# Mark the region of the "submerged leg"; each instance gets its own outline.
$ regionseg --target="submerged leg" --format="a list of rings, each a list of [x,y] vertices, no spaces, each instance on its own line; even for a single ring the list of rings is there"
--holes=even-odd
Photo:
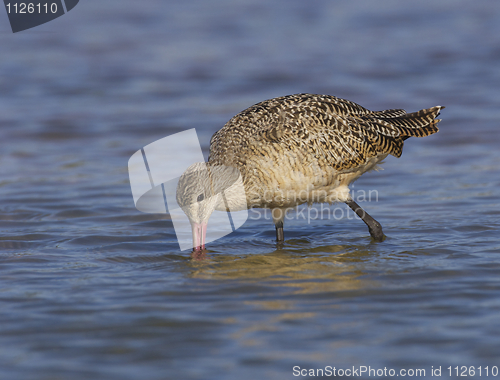
[[[276,238],[277,242],[281,243],[284,242],[284,233],[283,228],[284,224],[285,210],[278,208],[276,208],[271,211],[276,230]]]
[[[275,223],[276,231],[276,240],[279,242],[284,242],[284,234],[283,225],[283,221],[281,221],[276,224]]]
[[[383,241],[384,237],[381,224],[373,218],[354,201],[350,200],[345,202],[364,222],[368,226],[369,232],[373,239],[377,241]]]

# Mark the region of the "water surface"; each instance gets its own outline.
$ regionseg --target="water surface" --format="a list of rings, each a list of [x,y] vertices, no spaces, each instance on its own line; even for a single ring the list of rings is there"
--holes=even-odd
[[[310,368],[366,366],[408,369],[442,367],[445,378],[447,366],[500,366],[500,285],[499,196],[500,4],[493,1],[422,1],[417,4],[389,1],[332,2],[328,1],[199,1],[183,2],[111,0],[104,2],[82,2],[66,16],[30,31],[14,34],[2,23],[0,69],[0,374],[4,379],[294,379],[292,367]],[[134,152],[153,141],[179,131],[196,128],[206,155],[210,136],[236,113],[260,100],[297,92],[325,93],[347,98],[371,109],[404,108],[409,111],[444,104],[439,134],[406,142],[402,158],[387,157],[383,171],[368,173],[354,184],[355,195],[376,190],[377,198],[359,203],[383,225],[387,239],[382,243],[372,243],[365,225],[340,205],[345,217],[317,220],[295,217],[284,226],[287,240],[282,250],[275,246],[273,224],[264,218],[248,221],[240,230],[211,244],[207,260],[195,261],[179,249],[169,216],[144,214],[135,209],[128,180],[127,161]]]

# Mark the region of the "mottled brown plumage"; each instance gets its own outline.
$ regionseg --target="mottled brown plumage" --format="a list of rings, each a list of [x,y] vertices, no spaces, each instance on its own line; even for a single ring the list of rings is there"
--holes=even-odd
[[[327,95],[297,94],[266,100],[246,109],[235,116],[211,138],[209,163],[237,167],[243,175],[249,205],[273,208],[293,207],[298,203],[281,195],[285,193],[305,191],[312,193],[307,196],[307,202],[325,202],[345,201],[348,197],[346,186],[368,170],[375,168],[376,164],[388,155],[401,156],[404,142],[407,138],[427,136],[438,131],[436,118],[443,107],[439,106],[412,113],[399,109],[372,112],[351,101]],[[325,192],[330,195],[321,196]]]

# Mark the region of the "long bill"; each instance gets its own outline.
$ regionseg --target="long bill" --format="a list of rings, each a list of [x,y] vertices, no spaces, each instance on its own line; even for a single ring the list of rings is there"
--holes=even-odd
[[[193,252],[205,250],[205,245],[207,226],[207,222],[198,223],[194,222],[191,224],[192,228],[193,246]]]

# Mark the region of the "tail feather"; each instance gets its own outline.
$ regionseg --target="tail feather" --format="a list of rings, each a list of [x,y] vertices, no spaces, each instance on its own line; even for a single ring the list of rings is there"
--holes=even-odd
[[[411,131],[406,131],[406,133],[402,134],[403,141],[411,137],[424,137],[438,132],[439,130],[437,126],[437,124],[442,120],[440,119],[435,119],[430,123],[426,126],[419,128],[412,129]]]
[[[437,125],[441,120],[436,118],[444,107],[442,106],[437,106],[411,113],[407,113],[403,110],[397,109],[373,112],[362,117],[364,121],[362,124],[367,126],[371,133],[365,132],[368,137],[377,147],[377,151],[391,154],[397,157],[401,156],[403,148],[403,142],[410,137],[426,137],[439,131]]]
[[[397,110],[390,110],[386,114],[382,113],[383,114],[373,113],[371,116],[384,122],[389,124],[399,132],[401,137],[404,139],[411,137],[423,137],[438,132],[437,124],[441,120],[436,118],[440,113],[441,109],[446,108],[443,106],[437,106],[411,113],[400,114],[396,113],[398,116],[393,116]]]
[[[383,118],[384,119],[388,118],[392,118],[406,115],[407,114],[405,110],[403,109],[388,109],[390,110],[377,111],[373,111],[369,114],[372,115],[376,115],[378,119],[379,118]]]

